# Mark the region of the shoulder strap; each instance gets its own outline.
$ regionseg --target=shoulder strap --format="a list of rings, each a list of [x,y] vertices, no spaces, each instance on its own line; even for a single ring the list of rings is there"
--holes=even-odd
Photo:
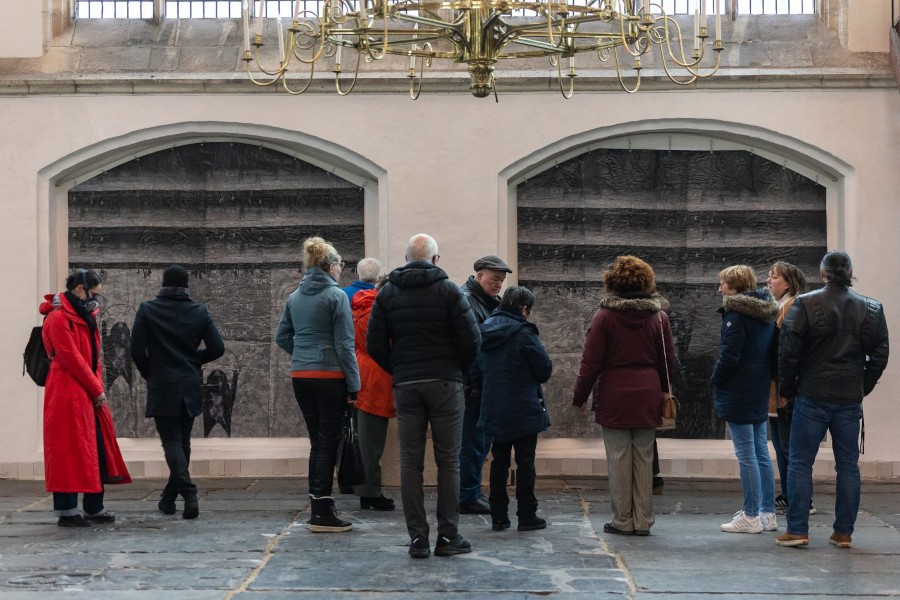
[[[672,388],[670,379],[668,371],[668,366],[667,355],[665,346],[665,342],[663,322],[660,312],[657,312],[657,315],[660,326],[662,347],[663,351],[664,359],[664,367],[666,374],[668,393],[672,396]]]

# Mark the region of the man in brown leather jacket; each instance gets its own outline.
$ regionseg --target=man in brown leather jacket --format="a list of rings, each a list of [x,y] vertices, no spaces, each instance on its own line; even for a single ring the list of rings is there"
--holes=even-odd
[[[826,253],[820,264],[820,273],[826,284],[822,289],[798,296],[783,322],[779,348],[779,374],[780,396],[794,400],[794,412],[791,429],[788,486],[787,532],[776,540],[780,546],[808,545],[809,519],[808,508],[812,489],[812,469],[820,443],[826,432],[831,432],[836,474],[835,518],[830,543],[840,548],[849,548],[860,503],[859,438],[863,398],[870,393],[887,365],[889,350],[887,325],[881,303],[852,292],[852,265],[849,256],[840,250]]]

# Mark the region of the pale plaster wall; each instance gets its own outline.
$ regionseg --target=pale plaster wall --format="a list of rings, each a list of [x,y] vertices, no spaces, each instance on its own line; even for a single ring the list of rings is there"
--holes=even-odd
[[[41,391],[21,375],[20,356],[30,327],[40,322],[36,310],[40,296],[61,287],[51,268],[65,259],[65,241],[53,238],[52,206],[54,197],[65,199],[64,186],[57,188],[53,180],[62,165],[70,166],[104,148],[173,131],[259,131],[261,136],[325,140],[334,157],[369,168],[378,182],[378,211],[369,214],[371,234],[381,238],[374,246],[387,266],[401,265],[407,237],[422,230],[433,234],[440,244],[441,264],[456,282],[468,276],[473,258],[490,253],[507,254],[507,247],[514,247],[514,232],[508,225],[504,171],[562,140],[602,137],[610,131],[650,130],[662,118],[666,126],[695,131],[723,131],[716,137],[741,137],[772,150],[773,140],[794,160],[797,149],[808,149],[811,167],[838,177],[828,185],[841,191],[838,201],[829,205],[843,223],[844,233],[830,232],[830,247],[844,246],[856,261],[857,290],[883,300],[894,338],[900,330],[900,282],[893,276],[895,259],[900,252],[900,214],[895,203],[900,189],[900,97],[894,89],[870,90],[661,92],[581,94],[566,102],[556,94],[513,94],[502,96],[499,104],[462,95],[423,95],[418,102],[396,95],[286,97],[277,95],[65,96],[0,97],[0,200],[6,225],[0,244],[8,290],[7,318],[0,321],[0,336],[9,342],[0,349],[0,385],[5,392],[0,411],[0,463],[29,463],[41,455]],[[875,392],[866,400],[867,452],[862,460],[900,462],[900,447],[894,433],[900,412],[892,391],[900,382],[893,363]]]
[[[44,35],[42,19],[42,3],[34,0],[4,0],[0,4],[3,14],[0,20],[0,57],[40,57],[43,52],[43,39]]]
[[[889,29],[891,25],[891,13],[893,0],[890,2],[874,2],[870,0],[849,0],[849,15],[845,17],[847,28],[847,48],[854,52],[889,52]]]

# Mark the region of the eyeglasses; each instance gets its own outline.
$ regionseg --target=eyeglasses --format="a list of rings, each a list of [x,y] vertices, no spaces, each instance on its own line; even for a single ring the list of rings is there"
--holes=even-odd
[[[340,261],[340,262],[335,264],[335,266],[337,266],[341,269],[343,269],[344,268],[346,263],[344,261]]]

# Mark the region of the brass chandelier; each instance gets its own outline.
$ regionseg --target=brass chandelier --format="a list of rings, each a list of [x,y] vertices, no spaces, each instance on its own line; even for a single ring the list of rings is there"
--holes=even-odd
[[[277,17],[277,57],[261,57],[266,0],[259,0],[256,34],[251,41],[249,0],[243,0],[243,54],[248,76],[256,85],[266,86],[278,83],[290,94],[301,94],[309,89],[317,65],[324,58],[333,58],[334,87],[339,95],[350,94],[358,79],[361,61],[374,62],[391,55],[408,57],[409,95],[415,100],[421,91],[424,72],[436,58],[467,64],[471,93],[477,97],[496,96],[495,64],[502,59],[549,58],[550,66],[557,69],[560,92],[567,98],[573,96],[576,73],[576,55],[590,53],[614,67],[620,85],[627,93],[638,91],[641,81],[642,58],[655,48],[663,71],[676,84],[689,85],[718,71],[722,49],[720,0],[710,0],[714,4],[715,40],[708,44],[706,0],[702,0],[693,17],[693,44],[678,22],[649,0],[569,0],[457,0],[435,1],[397,0],[323,0],[320,15],[301,9],[302,0],[294,0],[292,24],[285,30]],[[355,50],[350,83],[342,85],[344,50]],[[295,89],[286,75],[293,66],[309,74],[304,84]],[[715,54],[702,65],[709,46]],[[635,71],[630,78],[622,75],[624,68]],[[563,61],[567,57],[569,63],[564,76]]]

